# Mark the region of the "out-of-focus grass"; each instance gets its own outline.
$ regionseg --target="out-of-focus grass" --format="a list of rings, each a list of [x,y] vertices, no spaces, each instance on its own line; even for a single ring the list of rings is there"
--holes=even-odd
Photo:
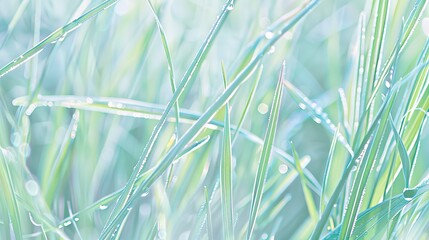
[[[429,106],[428,62],[429,56],[427,5],[425,0],[401,1],[334,1],[330,0],[284,1],[146,1],[124,0],[58,2],[36,0],[32,1],[10,1],[0,8],[0,219],[0,239],[291,239],[393,239],[410,237],[423,239],[428,237],[428,148],[428,133],[426,123]]]

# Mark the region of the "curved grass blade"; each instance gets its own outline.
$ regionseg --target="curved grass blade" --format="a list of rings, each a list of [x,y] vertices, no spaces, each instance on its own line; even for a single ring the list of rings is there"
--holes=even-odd
[[[399,153],[402,164],[402,168],[404,176],[405,186],[407,188],[409,188],[410,178],[410,160],[405,146],[400,135],[397,130],[395,126],[391,115],[389,115],[389,120],[390,126],[394,134],[395,139],[397,148]]]
[[[285,65],[284,61],[282,67],[279,78],[279,80],[277,84],[271,110],[263,147],[258,166],[252,195],[252,199],[247,233],[246,235],[246,239],[251,239],[255,225],[260,203],[261,203],[262,197],[267,171],[275,136],[277,126],[279,111],[281,103],[282,92],[283,88],[282,89],[283,84],[282,84]]]
[[[150,0],[147,1],[150,7],[151,11],[154,16],[158,29],[160,33],[161,39],[163,46],[165,55],[167,60],[168,66],[169,75],[171,88],[173,93],[176,91],[174,68],[171,57],[167,39],[165,32],[152,4]],[[175,106],[176,127],[176,135],[177,135],[176,139],[178,139],[179,133],[180,112],[179,111],[179,102],[177,101],[176,100],[174,108]]]
[[[225,120],[223,138],[223,149],[221,158],[220,169],[220,184],[222,215],[223,231],[224,239],[234,239],[233,212],[233,205],[232,182],[232,147],[231,138],[230,115],[230,111],[228,101],[225,105]],[[222,72],[225,88],[227,84],[227,79],[225,71],[223,64],[222,65]]]
[[[118,98],[104,97],[69,96],[60,95],[58,96],[44,96],[40,95],[35,102],[32,103],[33,109],[39,107],[60,107],[69,108],[106,113],[110,114],[140,118],[159,120],[163,111],[165,111],[165,106],[135,100]],[[203,114],[181,108],[180,113],[181,117],[179,122],[187,124],[194,124]],[[252,133],[244,129],[238,129],[238,127],[232,125],[231,129],[237,132],[246,139],[257,144],[262,145],[264,140]],[[273,150],[285,163],[294,168],[296,168],[294,162],[293,157],[288,154],[280,148],[274,147]],[[303,169],[305,175],[313,191],[318,194],[320,191],[320,185],[314,176],[307,169]],[[214,120],[210,120],[202,127],[217,130],[224,128],[224,123]],[[14,99],[13,104],[17,106],[26,106],[29,98],[25,96]],[[175,122],[175,118],[167,118],[167,121],[171,122]]]
[[[114,4],[120,0],[106,0],[100,4],[96,7],[92,9],[78,18],[51,33],[51,34],[41,41],[35,46],[16,58],[0,69],[0,78],[11,71],[18,67],[39,53],[49,44],[57,42],[58,40],[62,40],[71,32],[75,30],[81,26],[81,24],[96,16],[107,9],[114,5]]]

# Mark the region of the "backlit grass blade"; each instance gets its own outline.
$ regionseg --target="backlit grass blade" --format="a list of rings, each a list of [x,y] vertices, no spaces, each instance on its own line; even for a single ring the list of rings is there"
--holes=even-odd
[[[222,217],[223,233],[224,239],[234,239],[233,212],[234,212],[233,207],[232,166],[232,146],[231,139],[230,116],[230,111],[228,101],[225,105],[225,122],[223,134],[223,140],[222,144],[223,148],[221,157],[220,170],[220,183],[221,197]],[[226,75],[225,70],[222,63],[222,70],[223,78],[225,86],[227,85],[227,79]]]
[[[391,115],[390,114],[389,119],[390,126],[394,134],[395,139],[397,148],[399,153],[402,164],[402,170],[404,175],[405,187],[409,189],[410,177],[410,160],[405,146],[400,135],[397,130],[395,126]]]
[[[297,168],[297,172],[298,171],[301,183],[301,185],[304,195],[308,211],[311,218],[314,223],[318,221],[318,215],[316,206],[313,198],[310,191],[307,186],[307,183],[302,170],[299,159],[298,155],[294,146],[291,142],[293,155]]]
[[[28,0],[23,0],[21,2],[12,19],[9,23],[7,29],[7,31],[3,37],[3,39],[0,43],[0,49],[2,48],[9,38],[17,23],[22,17],[23,13],[26,9],[30,1]]]
[[[53,32],[35,46],[16,58],[0,69],[0,78],[9,72],[13,70],[33,57],[40,52],[49,44],[55,43],[56,41],[63,40],[67,35],[81,26],[81,24],[96,16],[110,7],[120,0],[106,0],[97,6],[81,16],[69,23]]]
[[[270,116],[261,155],[259,161],[252,195],[252,199],[247,233],[246,235],[246,239],[251,239],[255,225],[260,203],[261,203],[264,186],[269,162],[277,126],[279,110],[280,109],[282,93],[282,85],[285,63],[283,64],[279,78],[276,88],[271,110],[270,112]]]

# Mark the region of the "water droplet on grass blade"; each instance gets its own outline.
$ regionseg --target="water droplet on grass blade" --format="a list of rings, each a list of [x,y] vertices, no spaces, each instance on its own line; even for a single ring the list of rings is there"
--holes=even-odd
[[[405,188],[403,192],[403,196],[405,200],[409,201],[413,199],[416,195],[418,191],[416,190],[418,189],[412,188]]]
[[[108,208],[108,206],[106,205],[100,205],[99,208],[100,210],[104,210]]]
[[[306,108],[306,105],[303,103],[299,103],[299,107],[303,110],[307,109]]]
[[[389,88],[391,87],[391,83],[389,81],[385,81],[385,85],[388,89]]]
[[[264,36],[265,36],[265,38],[269,40],[273,38],[274,34],[273,32],[269,31],[267,31]]]
[[[34,180],[30,180],[25,183],[25,187],[27,191],[30,196],[36,196],[39,192],[39,185]]]
[[[280,174],[285,174],[288,170],[288,166],[284,164],[280,164],[282,165],[279,165],[278,170]]]
[[[234,5],[235,4],[231,3],[227,6],[227,10],[230,11],[234,9]]]
[[[76,222],[78,222],[80,219],[77,217],[75,217],[74,220]]]
[[[71,223],[71,221],[68,221],[64,223],[64,227],[66,227],[70,225]]]

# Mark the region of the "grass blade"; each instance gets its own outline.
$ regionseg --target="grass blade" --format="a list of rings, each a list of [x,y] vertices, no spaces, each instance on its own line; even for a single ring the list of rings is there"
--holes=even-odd
[[[317,222],[318,218],[318,215],[314,200],[312,196],[310,191],[307,186],[307,182],[304,176],[300,163],[298,155],[294,146],[291,142],[293,155],[297,169],[298,172],[300,177],[301,185],[304,195],[308,211],[313,222]]]
[[[407,151],[400,135],[397,130],[395,126],[391,115],[390,114],[389,119],[390,126],[394,134],[395,140],[396,140],[396,144],[400,157],[402,164],[402,168],[404,176],[405,186],[407,188],[409,188],[410,178],[410,160]]]
[[[232,178],[232,146],[231,139],[230,116],[230,112],[229,105],[230,104],[226,103],[225,108],[225,124],[223,138],[223,148],[220,167],[220,183],[221,197],[222,215],[223,229],[224,239],[234,239],[233,213],[233,209]],[[223,78],[225,86],[227,85],[227,79],[224,67],[222,66],[222,70]]]
[[[278,83],[276,89],[274,97],[270,114],[270,118],[268,124],[263,147],[259,162],[252,195],[252,199],[248,226],[247,235],[246,239],[251,239],[255,225],[260,203],[261,203],[263,190],[266,177],[267,170],[276,131],[277,124],[279,111],[281,103],[282,91],[282,85],[285,63],[283,63]]]

